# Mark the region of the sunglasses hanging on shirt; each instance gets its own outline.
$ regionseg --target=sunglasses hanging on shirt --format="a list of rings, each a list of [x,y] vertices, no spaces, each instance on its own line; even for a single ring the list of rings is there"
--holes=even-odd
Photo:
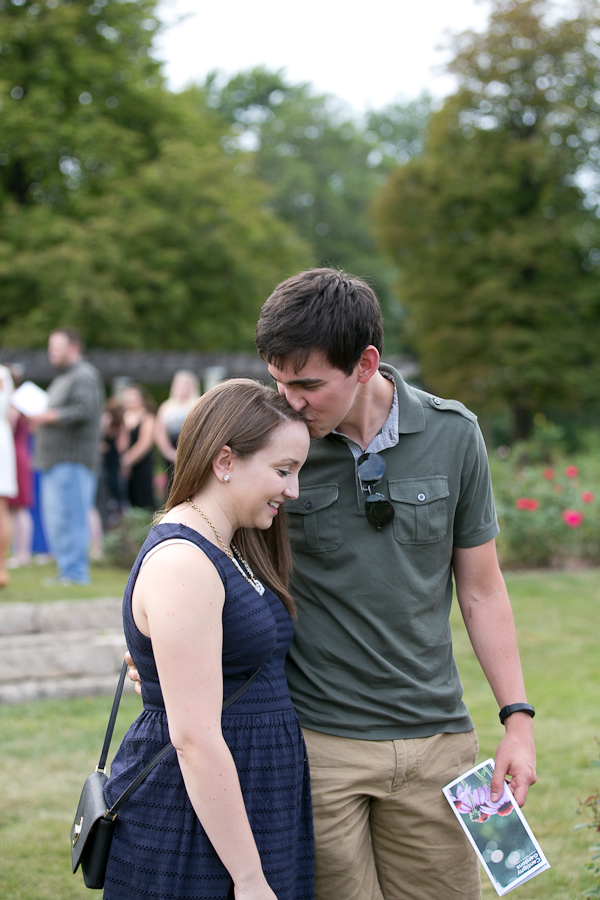
[[[386,470],[386,461],[376,453],[363,453],[357,461],[357,471],[363,492],[368,492],[365,502],[365,513],[367,520],[371,526],[378,530],[391,522],[394,517],[394,509],[389,499],[379,493],[372,493],[372,488],[382,480]]]

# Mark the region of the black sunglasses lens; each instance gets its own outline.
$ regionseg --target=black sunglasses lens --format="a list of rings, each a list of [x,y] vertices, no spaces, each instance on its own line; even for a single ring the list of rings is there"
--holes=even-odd
[[[394,509],[390,501],[382,495],[377,493],[368,495],[365,501],[365,512],[368,523],[379,530],[392,521],[394,517]]]
[[[365,454],[359,459],[357,469],[360,480],[365,486],[374,485],[380,481],[385,473],[386,469],[386,464],[384,459],[380,456],[374,453]]]

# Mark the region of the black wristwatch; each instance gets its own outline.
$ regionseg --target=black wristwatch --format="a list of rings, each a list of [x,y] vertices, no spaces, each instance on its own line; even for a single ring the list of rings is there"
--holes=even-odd
[[[532,719],[535,715],[535,710],[532,704],[526,703],[516,703],[514,704],[504,706],[499,712],[499,716],[501,724],[504,724],[505,720],[514,713],[519,712],[526,712]]]

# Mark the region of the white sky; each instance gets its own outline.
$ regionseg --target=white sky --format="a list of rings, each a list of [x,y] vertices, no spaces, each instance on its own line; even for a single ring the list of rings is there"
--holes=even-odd
[[[176,92],[193,81],[200,82],[210,70],[217,68],[231,74],[262,63],[270,69],[284,68],[291,81],[309,81],[318,91],[335,94],[359,112],[369,107],[379,108],[398,97],[413,98],[426,89],[440,97],[453,91],[453,78],[435,71],[451,56],[440,49],[447,31],[481,30],[486,24],[489,11],[489,0],[310,0],[252,0],[163,0],[159,8],[160,19],[167,24],[188,13],[186,20],[169,28],[157,39],[157,56],[164,60],[169,87]]]

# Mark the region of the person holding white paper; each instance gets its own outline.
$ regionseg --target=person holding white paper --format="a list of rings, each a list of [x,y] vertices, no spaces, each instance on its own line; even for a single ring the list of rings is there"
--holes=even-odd
[[[95,497],[99,451],[100,419],[104,396],[104,388],[99,371],[82,358],[82,340],[76,329],[60,328],[50,334],[47,351],[51,364],[59,371],[48,390],[48,410],[29,417],[30,428],[37,431],[35,463],[42,472],[41,488],[42,512],[45,530],[58,570],[55,581],[62,584],[86,584],[90,581],[88,561],[88,514]]]

